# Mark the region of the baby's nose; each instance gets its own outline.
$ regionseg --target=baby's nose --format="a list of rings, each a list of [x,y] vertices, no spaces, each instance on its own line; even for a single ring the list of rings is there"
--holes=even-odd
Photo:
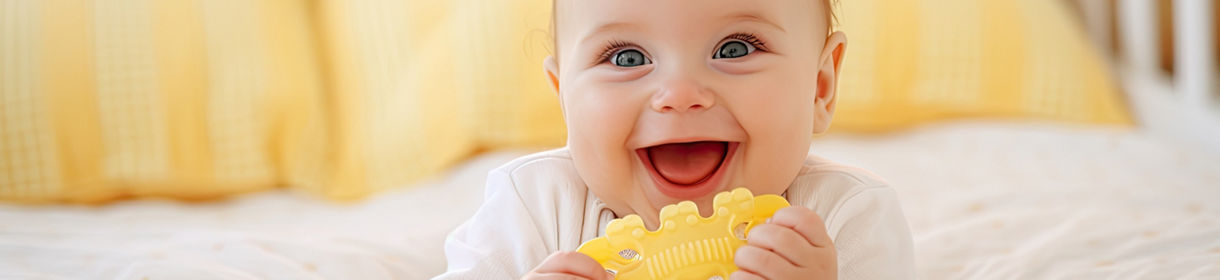
[[[713,106],[715,101],[714,96],[695,81],[688,79],[678,79],[666,83],[656,95],[652,98],[652,107],[655,111],[664,113],[669,112],[684,112],[701,110],[705,110]]]

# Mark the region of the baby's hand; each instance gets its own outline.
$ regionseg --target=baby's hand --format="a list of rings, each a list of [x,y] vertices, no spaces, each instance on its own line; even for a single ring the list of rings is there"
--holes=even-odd
[[[608,280],[613,278],[608,272],[604,270],[600,264],[590,257],[584,254],[576,252],[557,252],[550,255],[532,271],[523,276],[522,279],[576,279],[599,280]]]
[[[770,222],[756,226],[750,231],[746,245],[739,248],[733,261],[740,269],[730,275],[730,279],[837,279],[837,257],[833,242],[828,235],[822,220],[816,213],[809,209],[797,206],[791,206],[779,210],[773,216]]]

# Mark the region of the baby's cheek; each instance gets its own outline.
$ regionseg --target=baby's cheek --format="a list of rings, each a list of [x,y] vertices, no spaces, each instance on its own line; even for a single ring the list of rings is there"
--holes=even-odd
[[[734,112],[750,137],[745,147],[740,177],[743,181],[734,183],[748,186],[757,193],[778,193],[783,191],[795,177],[808,151],[808,146],[812,137],[812,113],[801,106],[799,101],[790,100],[786,103],[761,102],[751,109]]]
[[[590,149],[600,153],[614,153],[623,151],[625,142],[631,132],[636,117],[612,100],[590,100],[572,107],[573,111],[569,113],[569,138],[578,140]]]
[[[732,103],[732,109],[734,116],[750,136],[750,141],[764,144],[773,145],[789,142],[795,137],[803,137],[807,138],[812,135],[813,121],[813,103],[800,98],[794,98],[795,92],[769,91],[750,96],[741,96],[735,99],[725,100]]]
[[[569,132],[569,139],[576,139],[593,146],[604,148],[611,145],[616,141],[622,141],[630,132],[634,117],[626,108],[622,98],[616,98],[612,92],[596,87],[586,87],[574,89],[565,95],[565,115]]]
[[[627,109],[639,107],[627,104],[625,98],[614,98],[614,94],[600,90],[589,89],[580,96],[565,100],[567,122],[569,127],[569,146],[581,175],[591,188],[610,188],[610,186],[629,186],[624,184],[630,182],[632,177],[631,171],[632,163],[631,152],[627,150],[625,143],[631,132],[636,119],[636,112]]]

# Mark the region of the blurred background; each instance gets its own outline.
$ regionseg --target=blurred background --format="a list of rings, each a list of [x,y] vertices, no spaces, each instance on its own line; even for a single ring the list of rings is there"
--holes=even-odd
[[[558,103],[541,70],[541,59],[550,53],[550,0],[493,1],[339,0],[0,0],[0,260],[0,275],[27,278],[175,278],[187,275],[226,278],[425,278],[444,270],[440,244],[445,234],[478,208],[485,172],[515,156],[564,145],[565,130]],[[1086,278],[1119,275],[1217,276],[1220,265],[1220,93],[1217,82],[1220,3],[1201,0],[839,0],[839,26],[849,37],[836,116],[829,134],[816,137],[813,153],[867,168],[890,180],[901,196],[915,236],[921,278]]]

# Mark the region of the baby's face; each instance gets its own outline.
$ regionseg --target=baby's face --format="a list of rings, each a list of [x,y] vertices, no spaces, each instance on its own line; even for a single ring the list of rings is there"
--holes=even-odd
[[[568,145],[579,174],[593,192],[619,215],[638,214],[654,229],[660,207],[684,200],[694,200],[705,216],[709,214],[712,197],[719,192],[745,186],[757,194],[781,194],[799,173],[813,134],[826,130],[833,112],[835,78],[844,43],[842,33],[827,35],[826,14],[820,0],[665,0],[559,0],[556,10],[556,56],[545,61],[546,69],[557,86],[568,129]]]

